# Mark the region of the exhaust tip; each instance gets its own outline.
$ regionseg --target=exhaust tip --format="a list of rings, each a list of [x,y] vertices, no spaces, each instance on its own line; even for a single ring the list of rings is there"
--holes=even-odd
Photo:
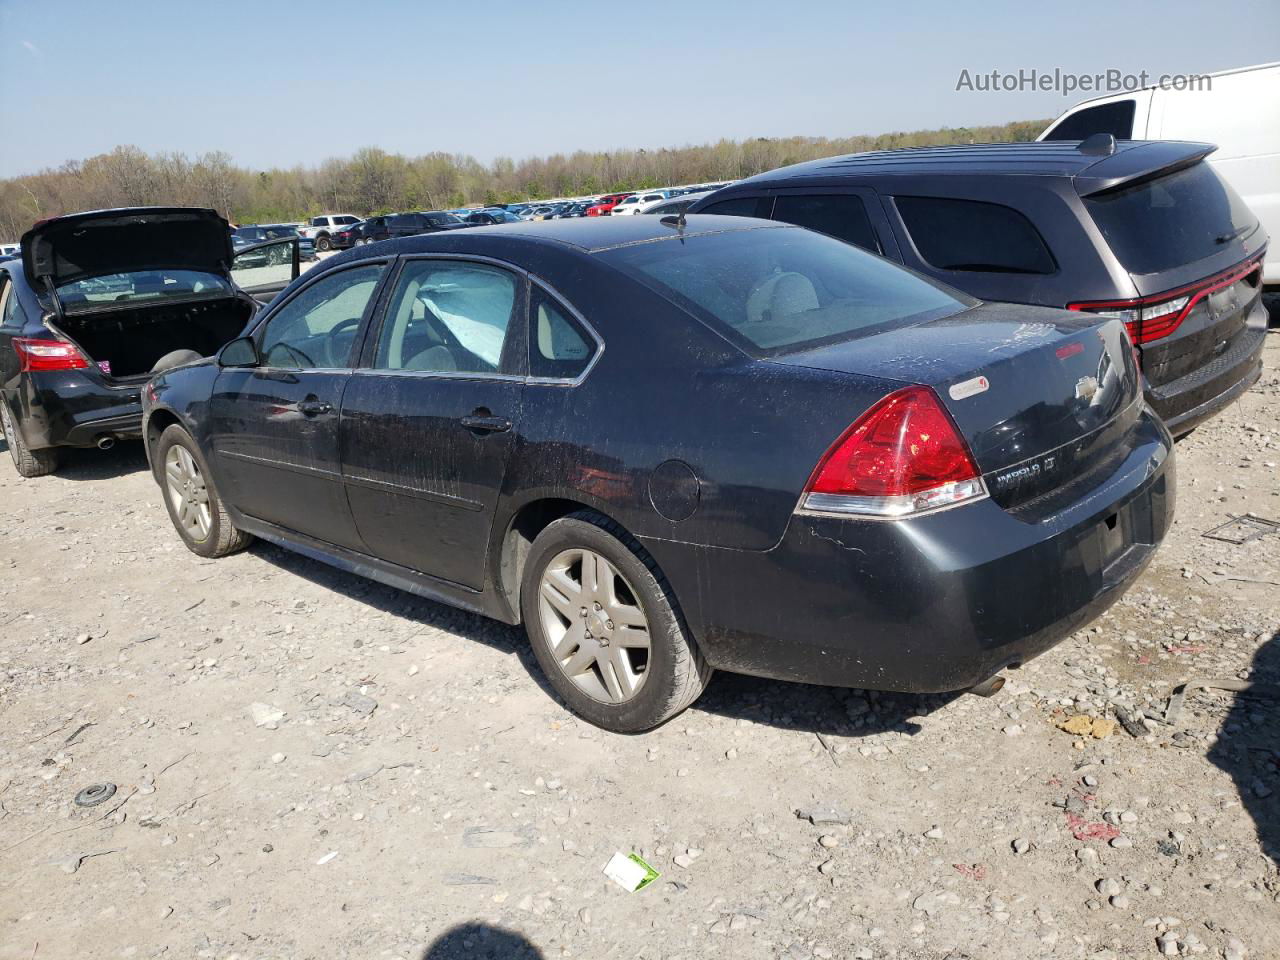
[[[1002,689],[1006,682],[1006,678],[1000,675],[995,675],[969,689],[965,692],[982,697],[989,697],[993,696]]]
[[[104,435],[97,438],[96,444],[99,450],[110,450],[115,444],[115,438],[111,435]]]

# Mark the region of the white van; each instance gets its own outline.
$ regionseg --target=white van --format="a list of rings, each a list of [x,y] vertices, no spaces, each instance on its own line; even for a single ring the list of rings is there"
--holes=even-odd
[[[1261,220],[1271,239],[1263,274],[1266,286],[1280,285],[1280,61],[1208,75],[1207,89],[1167,89],[1156,86],[1084,101],[1065,112],[1040,135],[1038,140],[1081,140],[1095,133],[1109,133],[1118,139],[1183,140],[1215,143],[1218,148],[1208,159]]]

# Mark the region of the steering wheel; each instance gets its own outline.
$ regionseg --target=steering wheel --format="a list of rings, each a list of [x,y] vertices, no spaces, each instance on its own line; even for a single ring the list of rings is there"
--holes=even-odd
[[[344,367],[349,359],[351,342],[347,342],[344,348],[339,345],[339,338],[348,332],[352,332],[361,324],[361,318],[355,317],[343,320],[330,329],[323,343],[323,350],[328,367]]]

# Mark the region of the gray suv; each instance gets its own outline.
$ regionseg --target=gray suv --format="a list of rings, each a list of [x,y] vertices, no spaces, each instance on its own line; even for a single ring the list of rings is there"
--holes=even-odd
[[[829,158],[783,168],[735,183],[695,203],[688,213],[728,214],[786,221],[854,243],[982,299],[1069,308],[1124,319],[1145,376],[1147,400],[1175,435],[1184,434],[1243,394],[1260,376],[1268,315],[1262,304],[1261,265],[1268,240],[1256,217],[1204,159],[1215,147],[1203,143],[1120,141],[1102,133],[1083,142],[1045,142],[902,149]]]

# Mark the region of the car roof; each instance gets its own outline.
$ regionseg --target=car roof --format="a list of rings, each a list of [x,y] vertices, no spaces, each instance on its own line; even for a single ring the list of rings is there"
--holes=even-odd
[[[400,255],[439,252],[459,253],[462,247],[473,246],[476,253],[485,252],[504,242],[522,245],[549,245],[573,248],[581,252],[592,253],[627,245],[691,236],[774,228],[795,229],[783,223],[730,216],[701,215],[687,217],[683,229],[658,217],[579,218],[499,224],[409,237],[360,248],[360,257],[345,254],[343,262],[375,256],[382,252]]]
[[[1215,149],[1212,145],[1177,141],[1116,141],[1114,152],[1106,154],[1082,152],[1077,141],[1042,141],[1030,142],[914,147],[830,157],[776,169],[723,188],[725,197],[736,192],[739,185],[748,188],[797,179],[829,179],[874,178],[884,176],[989,175],[1007,176],[1012,175],[1072,178],[1090,187],[1083,192],[1095,192],[1177,164],[1194,162]]]

